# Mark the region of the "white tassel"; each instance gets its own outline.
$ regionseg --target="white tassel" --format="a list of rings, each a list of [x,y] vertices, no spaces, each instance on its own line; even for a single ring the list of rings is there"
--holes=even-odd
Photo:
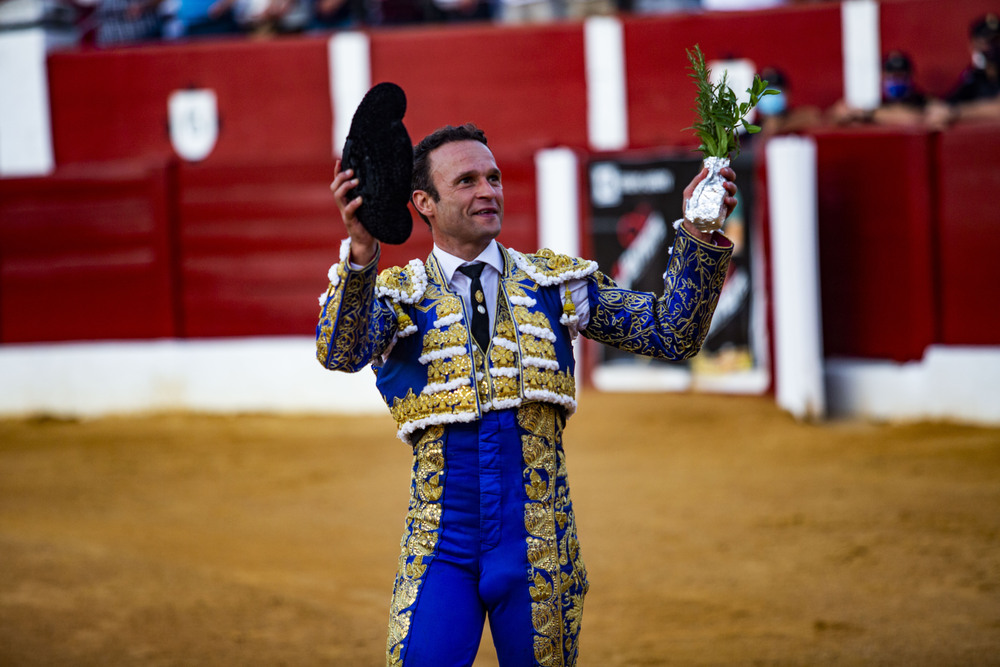
[[[559,363],[555,360],[546,359],[535,357],[526,357],[523,358],[522,363],[526,366],[531,366],[556,371],[559,369]]]
[[[467,356],[468,352],[468,348],[461,346],[454,346],[445,348],[426,353],[418,358],[419,363],[426,365],[432,361],[442,359],[461,356]]]
[[[439,329],[461,321],[462,321],[462,313],[454,313],[435,320],[433,327]]]
[[[550,330],[545,329],[529,324],[518,324],[518,330],[522,332],[536,337],[536,338],[548,340],[552,342],[556,342],[556,335]]]
[[[425,386],[421,393],[425,395],[439,393],[443,393],[452,391],[462,386],[470,385],[470,381],[468,377],[460,377],[448,382],[442,383],[429,384]]]
[[[519,349],[516,342],[505,339],[498,336],[492,339],[493,344],[497,346],[516,353]]]
[[[575,412],[577,404],[574,398],[553,392],[549,390],[539,389],[526,389],[524,393],[526,399],[534,399],[552,403],[556,403],[568,408],[571,412]]]
[[[514,295],[508,298],[511,305],[520,306],[532,307],[536,305],[537,301],[531,297]]]
[[[405,443],[411,445],[413,444],[409,437],[416,431],[429,426],[440,425],[452,423],[465,423],[475,421],[478,417],[476,412],[461,413],[446,413],[433,415],[420,419],[405,423],[397,431],[397,437]]]

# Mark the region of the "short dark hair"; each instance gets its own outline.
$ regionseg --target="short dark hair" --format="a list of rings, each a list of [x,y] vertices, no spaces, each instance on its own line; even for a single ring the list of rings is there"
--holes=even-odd
[[[447,125],[436,130],[422,139],[413,151],[413,168],[411,186],[411,192],[420,190],[427,192],[435,201],[439,201],[440,196],[433,182],[430,164],[430,153],[436,149],[448,143],[469,140],[476,141],[488,146],[485,132],[472,123],[466,123],[458,127]],[[430,224],[426,217],[420,214],[424,221]]]
[[[906,54],[897,50],[892,50],[883,61],[883,71],[888,73],[899,74],[912,74],[913,69],[912,62]]]

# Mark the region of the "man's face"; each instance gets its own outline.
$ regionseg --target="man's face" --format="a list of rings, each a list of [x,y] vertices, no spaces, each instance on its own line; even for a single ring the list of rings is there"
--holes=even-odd
[[[435,242],[443,249],[459,256],[464,256],[474,251],[476,255],[500,233],[503,215],[503,195],[500,171],[489,148],[478,141],[468,140],[444,144],[430,153],[431,178],[440,196],[438,202],[422,191],[415,192],[415,202],[429,218]]]

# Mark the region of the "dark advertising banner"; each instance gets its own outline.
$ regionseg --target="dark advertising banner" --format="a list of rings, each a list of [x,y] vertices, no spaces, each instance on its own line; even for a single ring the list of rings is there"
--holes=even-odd
[[[642,357],[601,346],[592,378],[596,387],[607,390],[682,390],[691,388],[754,394],[768,389],[763,280],[754,273],[763,265],[755,256],[758,247],[747,215],[753,195],[751,188],[752,159],[746,154],[732,163],[739,175],[738,207],[726,222],[724,232],[735,244],[732,264],[711,327],[700,355],[686,362],[670,362]],[[673,222],[683,215],[683,190],[702,167],[698,157],[637,155],[593,158],[588,165],[590,214],[594,256],[602,270],[624,288],[661,294],[665,272],[674,235]]]

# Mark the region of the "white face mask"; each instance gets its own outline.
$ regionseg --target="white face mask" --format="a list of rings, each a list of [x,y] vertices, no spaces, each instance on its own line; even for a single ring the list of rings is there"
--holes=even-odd
[[[986,69],[987,60],[985,54],[979,51],[974,51],[972,54],[972,63],[975,68],[980,69]]]

